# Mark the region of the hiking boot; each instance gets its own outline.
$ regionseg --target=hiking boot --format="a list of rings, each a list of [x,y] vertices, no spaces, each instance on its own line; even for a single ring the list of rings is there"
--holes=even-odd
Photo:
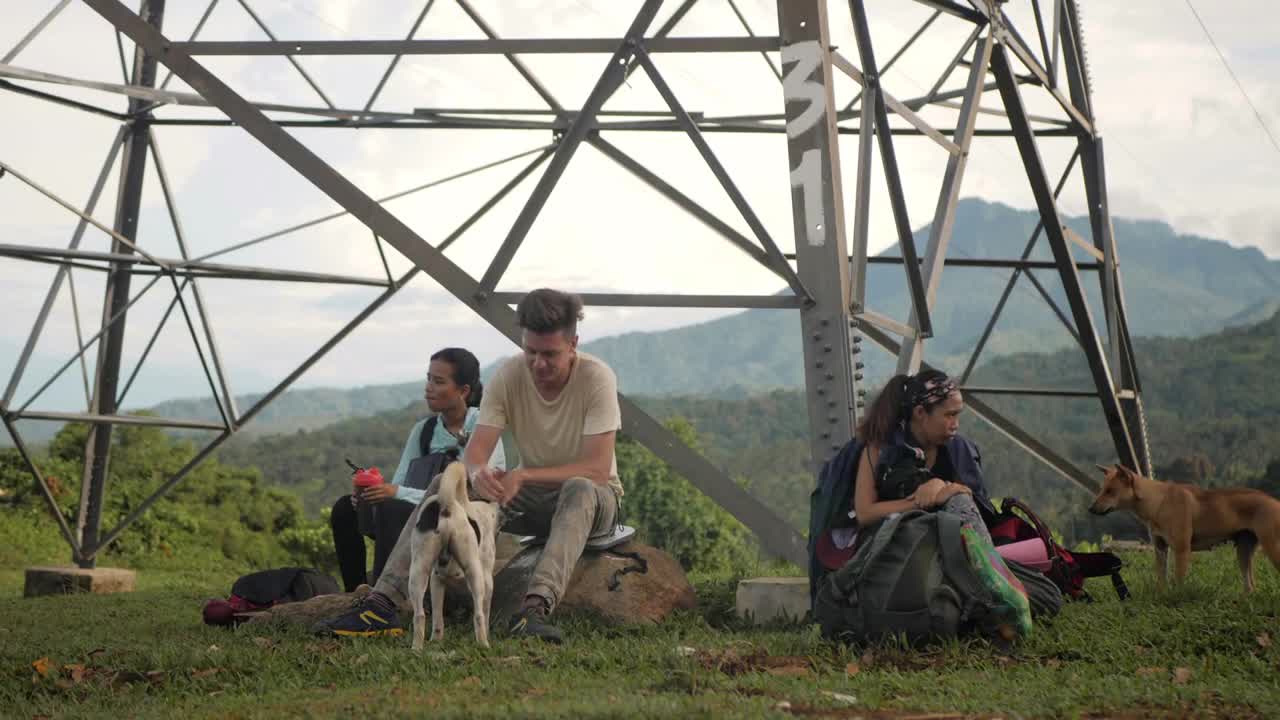
[[[322,634],[344,637],[366,637],[401,636],[404,632],[394,608],[387,610],[387,602],[381,602],[371,595],[342,615],[322,625],[321,630]]]
[[[559,644],[563,642],[563,635],[559,629],[546,621],[549,615],[549,608],[545,599],[535,596],[528,596],[521,608],[513,618],[509,627],[509,634],[513,637],[535,637],[554,644]]]

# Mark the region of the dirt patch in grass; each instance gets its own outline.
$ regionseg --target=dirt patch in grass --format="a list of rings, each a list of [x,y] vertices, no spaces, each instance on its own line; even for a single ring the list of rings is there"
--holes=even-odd
[[[1207,692],[1197,699],[1183,702],[1170,706],[1140,705],[1111,709],[1104,711],[1082,713],[1080,717],[1090,720],[1145,720],[1154,718],[1160,720],[1220,719],[1227,720],[1258,720],[1268,716],[1254,707],[1230,702],[1217,692]]]

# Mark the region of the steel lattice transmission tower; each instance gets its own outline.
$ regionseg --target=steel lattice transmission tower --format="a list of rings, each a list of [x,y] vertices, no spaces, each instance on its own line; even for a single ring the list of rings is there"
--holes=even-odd
[[[117,0],[81,0],[136,47],[126,83],[108,83],[57,75],[21,65],[20,54],[70,3],[60,0],[0,61],[0,88],[117,120],[120,126],[89,202],[80,207],[51,193],[29,172],[0,158],[6,181],[28,185],[79,218],[68,247],[0,244],[0,256],[59,268],[0,401],[4,422],[61,527],[76,562],[86,567],[137,518],[415,276],[424,274],[513,341],[519,340],[511,306],[521,293],[501,288],[507,269],[574,156],[588,146],[688,213],[731,252],[743,253],[788,289],[780,295],[763,286],[757,294],[582,293],[589,306],[785,308],[800,313],[812,459],[818,465],[850,436],[863,403],[861,348],[865,338],[896,354],[899,371],[922,367],[934,328],[934,298],[947,265],[1008,269],[1012,274],[962,377],[966,381],[1019,277],[1035,269],[1057,272],[1067,309],[1040,291],[1078,342],[1094,386],[1077,392],[965,386],[972,411],[1062,475],[1088,489],[1090,477],[983,400],[988,394],[1090,396],[1098,398],[1120,461],[1150,470],[1136,366],[1128,329],[1107,202],[1102,139],[1097,129],[1076,0],[916,0],[925,20],[903,44],[890,47],[871,28],[879,3],[777,0],[775,26],[754,31],[734,0],[637,0],[609,5],[631,13],[625,32],[606,37],[502,38],[470,0],[424,0],[404,40],[293,40],[277,37],[248,0],[235,0],[269,40],[201,41],[198,35],[219,1],[212,0],[185,41],[166,32],[164,0],[143,0],[137,13]],[[270,239],[278,232],[197,257],[187,250],[178,211],[181,201],[167,178],[154,129],[159,126],[236,126],[374,233],[371,254],[389,244],[414,266],[396,278],[382,255],[385,279],[224,264],[211,257]],[[421,132],[534,130],[547,133],[548,145],[502,162],[528,158],[527,163],[455,229],[434,245],[291,134],[298,127],[345,132],[392,127]],[[226,278],[377,286],[381,294],[251,407],[239,408],[210,323],[201,281]],[[138,370],[121,382],[124,330],[130,309],[146,292],[174,291],[165,320],[176,310],[191,336],[221,419],[213,423],[121,414],[118,409]],[[1022,167],[1011,167],[1032,193],[1041,221],[1019,258],[948,258],[948,246],[974,137],[1011,139]],[[503,57],[546,107],[372,109],[403,57],[465,55]],[[15,395],[55,300],[65,288],[74,297],[73,271],[106,275],[102,321],[58,374],[80,362],[86,385],[86,408],[77,412],[45,412],[30,407],[56,376],[26,401]],[[216,437],[109,531],[100,527],[114,425],[137,423],[217,432]],[[757,534],[767,552],[799,562],[805,540],[786,522],[624,397],[624,428]],[[776,112],[749,116],[694,111],[698,97],[678,96],[660,68],[666,53],[767,60],[775,76]],[[706,138],[718,133],[745,133],[785,141],[791,197],[793,228],[771,233]],[[24,419],[84,422],[93,427],[85,452],[85,477],[75,529],[65,519],[15,424]],[[662,134],[693,146],[751,233],[740,232],[610,138],[633,132]],[[285,56],[322,102],[316,105],[247,101],[205,64],[211,56]],[[882,182],[901,255],[869,259],[899,264],[912,302],[909,318],[890,318],[866,292],[872,187]],[[388,65],[363,109],[337,108],[297,57],[382,56]],[[946,157],[926,248],[915,246],[897,148],[907,143],[924,143]],[[445,254],[481,217],[527,179],[533,188],[482,275],[474,278]],[[582,106],[567,108],[525,61],[542,54],[576,55],[600,70]],[[143,177],[149,163],[160,181],[181,256],[154,257],[137,229]],[[896,92],[892,67],[905,53],[930,46],[950,59],[928,92],[912,98]],[[455,2],[484,38],[416,38],[425,18]],[[1056,199],[1077,166],[1087,200],[1091,238],[1065,227]],[[728,4],[740,22],[712,35],[682,35],[681,24],[698,5]],[[646,76],[664,105],[654,110],[611,111],[605,104],[638,73]],[[89,88],[127,98],[127,109],[109,109],[58,95],[58,86]],[[108,225],[92,213],[117,159],[120,164],[115,218]],[[1071,144],[1071,157],[1056,184],[1040,150],[1046,142]],[[88,225],[111,235],[109,253],[80,249]],[[196,93],[169,91],[156,77],[165,68]],[[1093,308],[1082,276],[1098,278],[1102,308]],[[1052,251],[1052,261],[1028,259],[1041,237]],[[215,118],[182,115],[192,105],[217,110]],[[841,144],[857,155],[852,167],[842,167]],[[1028,112],[1029,100],[1050,108],[1045,114]],[[852,37],[852,45],[832,46],[836,35]],[[157,326],[138,366],[160,334]],[[950,127],[924,117],[949,117]],[[1016,28],[1011,16],[1032,18]],[[92,374],[85,359],[96,351]]]

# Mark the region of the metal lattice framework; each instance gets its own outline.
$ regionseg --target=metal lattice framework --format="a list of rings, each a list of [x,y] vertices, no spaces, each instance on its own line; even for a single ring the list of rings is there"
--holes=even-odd
[[[138,13],[116,0],[81,0],[136,46],[127,82],[115,84],[55,75],[16,64],[20,53],[71,1],[60,0],[0,61],[0,90],[58,103],[121,122],[93,191],[83,207],[64,200],[0,157],[0,169],[80,218],[66,249],[20,244],[0,244],[0,257],[57,265],[55,276],[0,402],[3,422],[48,502],[78,563],[86,567],[139,516],[415,277],[423,273],[512,341],[519,338],[511,306],[522,293],[500,289],[509,266],[573,157],[585,145],[598,151],[786,284],[784,294],[729,295],[582,293],[588,305],[791,309],[800,313],[813,463],[820,464],[850,436],[863,403],[861,344],[866,337],[896,355],[900,372],[923,367],[939,282],[947,265],[1007,269],[1012,273],[961,377],[967,381],[1020,277],[1030,281],[1072,335],[1088,364],[1094,387],[1075,391],[964,386],[973,412],[1069,480],[1091,490],[1093,479],[983,400],[988,395],[1086,396],[1099,399],[1120,461],[1150,470],[1136,366],[1129,336],[1106,194],[1102,139],[1096,127],[1076,0],[1028,0],[1035,28],[1021,33],[998,0],[916,0],[928,18],[891,56],[871,32],[867,2],[847,3],[856,50],[834,48],[827,1],[777,0],[777,35],[756,34],[734,0],[667,0],[635,0],[631,24],[620,37],[502,38],[468,0],[453,0],[485,37],[415,39],[437,1],[426,0],[404,40],[280,41],[247,0],[237,0],[269,41],[201,41],[197,38],[218,1],[212,0],[185,42],[164,34],[165,0],[144,0]],[[160,126],[238,126],[344,211],[195,257],[189,251],[154,129]],[[250,408],[238,408],[210,323],[200,281],[225,278],[375,286],[381,294]],[[544,131],[550,138],[546,146],[396,194],[374,199],[288,132],[293,128],[329,128],[336,132],[385,127],[434,131],[464,129]],[[1012,138],[1041,220],[1018,259],[947,257],[955,214],[974,137]],[[499,55],[514,68],[547,107],[372,109],[405,55]],[[146,424],[217,432],[216,437],[109,531],[99,527],[114,424]],[[663,53],[763,56],[782,89],[777,113],[720,117],[686,109],[654,59]],[[138,372],[175,308],[190,334],[221,419],[214,422],[135,416],[118,412]],[[347,213],[371,230],[386,276],[375,278],[215,263],[214,258]],[[767,552],[796,561],[804,556],[804,539],[782,519],[623,396],[624,428],[756,533]],[[794,253],[771,234],[706,139],[712,132],[785,136],[792,201]],[[15,394],[63,284],[76,308],[73,271],[106,274],[103,319],[96,332],[85,339],[76,310],[77,352],[28,400]],[[395,198],[490,167],[524,160],[521,169],[450,233],[433,245],[385,207]],[[609,139],[628,132],[663,133],[689,140],[751,232],[745,235]],[[15,424],[24,418],[90,423],[77,527],[69,526]],[[280,56],[289,60],[323,105],[249,102],[198,61],[206,56]],[[926,248],[916,248],[896,148],[905,141],[932,144],[947,157]],[[369,101],[360,109],[338,108],[296,58],[309,55],[390,57]],[[481,277],[472,277],[444,252],[526,179],[534,187]],[[927,94],[903,99],[892,92],[891,67],[914,46],[928,44],[943,25],[965,28],[966,37]],[[579,109],[566,108],[520,58],[543,53],[578,55],[601,64],[598,79]],[[143,179],[149,161],[160,183],[181,257],[154,257],[137,231]],[[121,361],[126,316],[139,298],[166,284],[174,295],[134,369],[125,377]],[[868,262],[898,263],[911,299],[910,317],[900,321],[878,311],[865,289]],[[868,256],[874,156],[878,156],[900,257]],[[30,408],[37,397],[78,361],[87,401],[84,412],[52,413]],[[728,3],[741,25],[716,36],[679,36],[679,25],[697,3]],[[1078,164],[1087,199],[1092,237],[1082,237],[1064,225],[1056,201]],[[605,104],[637,71],[644,74],[666,106],[658,111],[606,111]],[[126,96],[128,108],[122,112],[58,95],[59,84]],[[118,159],[120,180],[115,218],[110,225],[93,218],[95,206]],[[1048,141],[1073,144],[1073,152],[1055,185],[1039,148]],[[79,249],[88,225],[111,235],[110,253]],[[1056,271],[1067,303],[1063,310],[1031,270]],[[1097,275],[1103,304],[1098,325],[1081,274]],[[853,182],[842,182],[840,143],[855,143]],[[384,241],[414,264],[396,278],[386,260]],[[218,117],[181,117],[160,111],[193,106],[218,110]],[[1052,250],[1052,261],[1030,259],[1042,237]],[[1049,115],[1028,112],[1031,96],[1053,108]],[[950,128],[925,120],[925,112],[954,118]],[[842,108],[836,97],[850,81],[856,91]],[[196,93],[166,90],[175,75]],[[85,355],[96,346],[97,358],[91,374]],[[1000,109],[983,103],[995,90]],[[980,114],[1000,121],[981,127]],[[171,73],[157,85],[161,65]]]

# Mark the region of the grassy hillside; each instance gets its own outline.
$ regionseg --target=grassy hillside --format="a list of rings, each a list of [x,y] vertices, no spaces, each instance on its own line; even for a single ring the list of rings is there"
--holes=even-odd
[[[1125,554],[1131,601],[1119,603],[1105,581],[1094,580],[1097,603],[1069,605],[1053,622],[1037,624],[1029,641],[1007,656],[975,641],[909,651],[893,645],[853,649],[821,641],[812,627],[747,627],[731,616],[736,575],[694,576],[700,607],[657,626],[612,628],[579,617],[562,619],[568,638],[562,647],[512,640],[496,632],[492,650],[476,648],[466,618],[452,620],[445,641],[416,656],[405,638],[336,642],[287,631],[247,627],[235,632],[200,625],[198,610],[205,598],[226,593],[234,576],[227,573],[142,572],[139,591],[124,595],[22,599],[13,577],[0,576],[0,704],[27,717],[348,718],[355,716],[459,718],[672,717],[1061,718],[1264,718],[1280,706],[1280,643],[1276,642],[1276,609],[1280,604],[1280,572],[1260,567],[1258,593],[1243,598],[1229,549],[1196,556],[1188,587],[1166,594],[1154,592],[1149,554]]]

